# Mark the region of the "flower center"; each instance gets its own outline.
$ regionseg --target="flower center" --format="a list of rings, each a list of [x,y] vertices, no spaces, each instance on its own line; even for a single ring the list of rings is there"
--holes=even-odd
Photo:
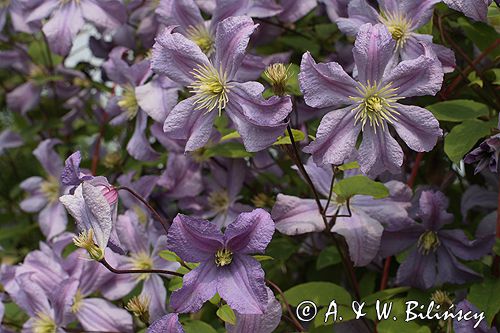
[[[355,118],[355,122],[361,122],[363,130],[367,122],[376,131],[376,127],[382,127],[383,131],[385,128],[385,122],[388,122],[392,124],[395,119],[394,115],[399,115],[393,104],[400,99],[394,92],[398,89],[391,88],[391,83],[381,88],[378,87],[378,84],[371,85],[370,83],[364,85],[360,83],[360,87],[356,87],[361,97],[350,97],[353,101],[360,103],[352,110],[356,113]]]
[[[209,194],[208,201],[209,206],[218,213],[227,211],[229,207],[230,203],[229,195],[228,195],[227,191],[223,190],[219,191],[214,191]]]
[[[402,48],[408,38],[411,31],[411,22],[404,14],[398,13],[384,13],[381,20],[391,34],[393,38],[396,42],[398,48]]]
[[[10,5],[11,1],[12,0],[0,0],[0,8],[6,8]]]
[[[213,38],[209,31],[205,25],[206,24],[200,24],[196,26],[189,26],[187,29],[187,37],[200,47],[203,53],[209,56],[214,52],[214,47],[215,43]]]
[[[53,319],[49,316],[43,313],[42,313],[37,314],[37,315],[32,327],[33,327],[33,332],[36,333],[56,333],[57,327],[57,326]]]
[[[136,98],[135,91],[134,87],[130,86],[125,86],[127,87],[123,87],[123,93],[119,102],[117,103],[119,107],[123,109],[127,114],[127,116],[129,120],[135,118],[138,112],[139,106]]]
[[[418,241],[417,245],[420,252],[424,255],[426,255],[432,252],[435,252],[440,245],[441,243],[436,232],[434,231],[427,231],[421,235]]]
[[[132,254],[131,261],[134,268],[134,269],[139,270],[151,270],[153,267],[153,260],[150,255],[145,252],[140,252],[133,255]],[[137,280],[147,280],[149,277],[149,273],[142,273],[137,276]]]
[[[150,300],[148,297],[144,296],[133,296],[129,301],[126,306],[126,309],[131,312],[138,318],[142,321],[146,323],[149,322],[149,316],[150,318],[149,311]]]
[[[209,65],[201,65],[197,68],[193,70],[193,73],[195,80],[192,85],[189,86],[191,93],[195,94],[195,98],[196,110],[205,109],[209,112],[217,108],[220,116],[222,111],[225,107],[228,101],[228,92],[231,87],[227,81],[227,73],[223,72],[221,68],[218,72],[211,64]]]
[[[83,231],[77,236],[73,238],[73,242],[77,247],[85,249],[89,254],[92,259],[99,261],[104,258],[104,249],[102,249],[97,245],[95,244],[94,239],[94,233],[92,227],[87,231]]]
[[[283,63],[276,63],[267,67],[264,73],[269,80],[271,84],[272,88],[274,94],[278,96],[283,96],[285,93],[288,80],[290,77],[289,70],[290,66],[286,67]]]
[[[40,186],[41,191],[45,196],[49,202],[53,203],[58,201],[60,192],[60,187],[59,182],[55,177],[51,176],[49,176],[46,181],[42,182],[41,187]]]
[[[79,310],[82,304],[82,301],[84,297],[81,292],[80,289],[78,289],[74,297],[72,306],[71,307],[71,312],[73,313],[77,313]]]
[[[232,261],[233,253],[229,250],[225,248],[218,250],[215,255],[215,262],[217,266],[217,267],[221,267],[229,265]]]

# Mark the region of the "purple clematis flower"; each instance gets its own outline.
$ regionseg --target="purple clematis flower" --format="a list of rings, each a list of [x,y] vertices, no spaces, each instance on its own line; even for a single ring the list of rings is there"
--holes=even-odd
[[[198,311],[204,303],[218,293],[228,304],[231,308],[241,314],[262,314],[266,309],[268,302],[268,296],[264,281],[264,273],[258,261],[249,255],[255,253],[263,253],[271,240],[274,232],[274,223],[268,213],[260,208],[251,212],[240,214],[233,223],[228,226],[223,234],[216,225],[208,221],[179,214],[174,220],[167,236],[168,248],[186,262],[200,262],[199,266],[185,275],[183,279],[183,285],[180,289],[173,292],[170,304],[174,311],[182,313]]]
[[[93,179],[94,177],[92,175],[88,175],[82,172],[79,167],[81,162],[81,155],[80,151],[77,151],[71,155],[66,159],[64,168],[61,173],[61,184],[68,186],[73,186],[69,193],[74,193],[74,189],[84,181]]]
[[[7,21],[8,13],[12,23],[13,28],[17,31],[29,33],[33,33],[38,27],[39,29],[39,24],[33,22],[29,23],[26,21],[27,15],[32,9],[40,4],[42,0],[33,0],[29,2],[20,0],[9,0],[0,2],[0,33],[3,29]]]
[[[164,131],[174,139],[187,139],[185,150],[192,151],[204,146],[209,140],[215,118],[224,109],[241,136],[247,151],[258,151],[266,148],[276,141],[278,136],[283,134],[286,125],[284,121],[292,109],[290,97],[273,97],[267,100],[262,97],[264,86],[256,82],[240,82],[236,80],[250,36],[256,27],[250,17],[229,17],[217,25],[214,54],[211,61],[202,51],[199,46],[179,33],[174,33],[169,29],[159,36],[153,48],[152,66],[154,71],[168,77],[184,86],[188,86],[193,96],[181,101],[169,114],[164,124]]]
[[[395,51],[403,61],[417,58],[425,53],[420,44],[424,44],[428,45],[436,55],[438,59],[441,63],[445,72],[453,72],[455,65],[455,59],[453,51],[443,46],[432,43],[432,36],[417,33],[416,30],[427,23],[432,15],[433,9],[435,4],[440,2],[440,0],[424,0],[420,1],[408,0],[397,1],[389,0],[379,0],[380,14],[368,4],[367,0],[351,0],[348,5],[348,18],[339,17],[336,21],[340,30],[345,33],[352,36],[356,35],[362,25],[366,23],[376,24],[381,23],[385,25],[391,34],[396,43]]]
[[[31,195],[20,203],[21,209],[29,213],[39,212],[38,218],[38,222],[43,233],[49,240],[65,230],[67,222],[67,215],[62,205],[59,201],[59,196],[67,192],[67,188],[60,183],[60,176],[63,168],[61,159],[53,149],[55,145],[61,143],[57,140],[53,139],[47,139],[40,143],[33,153],[47,173],[47,179],[37,176],[31,177],[23,181],[19,186]]]
[[[176,271],[179,267],[179,263],[170,262],[163,259],[158,254],[167,248],[167,237],[164,235],[157,237],[155,232],[152,228],[152,224],[148,224],[147,228],[140,222],[136,213],[128,209],[124,214],[119,216],[116,225],[117,233],[121,242],[124,244],[124,248],[128,250],[129,256],[124,264],[119,268],[130,269],[158,269]],[[137,274],[133,279],[129,285],[130,291],[139,283],[143,282],[143,287],[140,295],[149,305],[149,316],[152,321],[156,320],[166,314],[166,309],[165,304],[167,293],[162,279],[162,275],[156,274]]]
[[[24,142],[20,135],[8,129],[5,130],[1,132],[0,133],[0,156],[3,154],[6,149],[16,148],[21,146],[25,143]]]
[[[453,321],[453,328],[456,333],[499,333],[495,327],[489,327],[486,321],[483,320],[477,327],[473,327],[476,325],[476,321],[472,320],[472,321],[463,320],[459,321],[455,319]],[[457,304],[455,312],[460,311],[464,314],[468,312],[477,313],[482,313],[477,307],[467,300],[464,300]]]
[[[494,1],[492,0],[443,0],[443,2],[451,8],[455,10],[459,11],[463,13],[468,17],[473,19],[477,21],[481,21],[486,22],[487,18],[487,14],[489,5]]]
[[[267,333],[272,333],[276,329],[280,322],[282,314],[282,308],[280,302],[275,297],[271,290],[266,287],[268,295],[268,303],[263,315],[250,315],[252,314],[243,315],[236,312],[236,325],[233,325],[226,323],[226,327],[227,333],[246,333],[250,332]]]
[[[344,18],[348,17],[348,5],[350,0],[320,0],[320,2],[321,2],[325,5],[328,16],[332,22],[337,22],[335,21],[339,18]]]
[[[462,230],[441,230],[445,225],[453,222],[453,215],[447,212],[448,200],[441,192],[429,191],[423,191],[419,199],[419,209],[416,216],[422,223],[418,223],[410,218],[399,220],[394,220],[386,226],[382,238],[381,255],[385,257],[397,254],[409,248],[410,252],[399,268],[397,274],[396,283],[400,285],[408,285],[423,289],[427,289],[445,283],[464,284],[481,276],[458,261],[457,257],[466,260],[477,260],[492,250],[494,239],[493,234],[470,241]]]
[[[172,313],[164,316],[156,321],[148,328],[147,333],[185,333],[184,329],[180,323],[178,318],[178,314]]]
[[[56,53],[64,56],[68,54],[72,46],[73,41],[77,34],[83,26],[85,21],[89,21],[101,28],[111,30],[116,29],[122,25],[126,20],[126,11],[121,1],[115,0],[66,0],[62,1],[58,0],[45,0],[40,3],[40,5],[32,10],[27,18],[27,22],[35,22],[43,19],[50,15],[50,19],[45,23],[42,29],[47,37],[51,50]]]
[[[500,173],[500,134],[497,134],[487,139],[479,145],[479,147],[473,150],[464,158],[464,162],[468,164],[472,164],[477,163],[474,173],[476,174],[487,168],[493,173]]]
[[[364,266],[369,264],[375,257],[379,248],[383,229],[382,222],[386,222],[391,219],[398,218],[402,219],[408,216],[407,209],[410,205],[411,191],[405,184],[395,181],[391,181],[385,184],[390,192],[390,197],[376,200],[368,196],[358,195],[351,198],[349,206],[351,211],[351,217],[338,217],[334,226],[331,230],[345,237],[349,249],[351,259],[356,266]],[[314,232],[320,232],[325,230],[325,224],[314,199],[304,199],[279,193],[271,214],[276,223],[276,229],[285,235],[296,235]],[[339,215],[348,215],[347,207],[345,202],[337,202],[334,192],[330,203],[328,205],[329,189],[333,175],[331,168],[319,167],[309,158],[306,169],[319,193],[326,199],[320,201],[325,208],[328,203],[327,215],[333,215],[339,209]]]
[[[299,79],[306,103],[310,106],[318,108],[347,106],[331,112],[324,116],[318,129],[316,140],[303,149],[312,154],[317,165],[327,164],[340,165],[354,152],[359,134],[362,132],[362,140],[358,150],[361,169],[365,174],[375,176],[387,170],[393,173],[399,172],[403,161],[403,150],[389,132],[389,125],[392,125],[398,134],[413,151],[431,151],[442,134],[438,120],[428,111],[420,107],[400,104],[399,100],[412,96],[433,95],[440,90],[444,74],[432,54],[423,55],[415,59],[403,61],[394,67],[389,65],[396,44],[391,35],[384,25],[365,24],[360,28],[353,52],[358,72],[358,82],[346,74],[339,64],[333,62],[317,64],[308,52],[303,55]]]

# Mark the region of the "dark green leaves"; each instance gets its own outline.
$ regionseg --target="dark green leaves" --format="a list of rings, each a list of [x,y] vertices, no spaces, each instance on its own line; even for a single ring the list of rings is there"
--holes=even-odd
[[[458,164],[462,158],[469,152],[480,139],[490,135],[491,128],[495,126],[493,122],[485,122],[475,119],[464,121],[462,124],[455,126],[445,138],[445,143],[444,148],[445,152],[452,161]]]
[[[429,106],[428,105],[427,109],[432,112],[437,119],[441,121],[460,122],[466,120],[475,119],[480,117],[489,115],[489,111],[487,106],[481,103],[476,102],[471,100],[454,100],[437,103]]]
[[[339,181],[335,184],[333,189],[336,194],[340,197],[344,199],[348,199],[355,195],[367,195],[371,196],[376,199],[386,198],[389,194],[389,190],[381,183],[374,181],[367,177],[360,175],[356,176],[350,177]]]

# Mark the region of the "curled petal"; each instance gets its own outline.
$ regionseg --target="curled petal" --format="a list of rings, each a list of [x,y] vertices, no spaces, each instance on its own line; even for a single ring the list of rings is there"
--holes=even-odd
[[[240,214],[235,221],[230,224],[225,231],[224,237],[225,237],[226,246],[234,252],[245,254],[264,253],[265,249],[271,240],[275,229],[273,221],[269,213],[262,209],[256,209],[251,212]]]

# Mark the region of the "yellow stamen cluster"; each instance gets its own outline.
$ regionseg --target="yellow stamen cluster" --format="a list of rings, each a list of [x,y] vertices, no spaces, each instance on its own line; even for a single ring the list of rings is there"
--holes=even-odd
[[[251,200],[254,206],[257,208],[273,207],[275,203],[275,200],[271,197],[264,193],[260,193],[256,195],[251,199]]]
[[[40,189],[41,191],[45,196],[49,202],[53,203],[58,201],[59,200],[60,192],[60,187],[59,182],[55,177],[51,176],[50,176],[43,182],[42,183]]]
[[[73,238],[73,242],[77,247],[85,249],[89,254],[92,259],[99,261],[104,258],[104,249],[101,249],[99,246],[95,244],[94,239],[94,233],[92,228],[86,231],[82,231],[78,236]]]
[[[227,75],[222,69],[218,70],[216,69],[211,65],[201,65],[192,71],[195,81],[189,87],[191,93],[195,94],[195,102],[197,110],[204,109],[209,112],[217,108],[220,116],[228,101],[228,93],[231,86],[228,84]]]
[[[38,313],[33,323],[33,333],[56,333],[57,329],[57,326],[54,320],[49,316],[43,313]]]
[[[287,84],[289,77],[289,70],[290,66],[286,67],[283,63],[276,63],[267,67],[264,74],[269,80],[271,84],[272,88],[274,94],[278,96],[283,96],[285,93]]]
[[[219,213],[227,211],[229,207],[230,203],[228,192],[224,190],[219,190],[221,191],[214,191],[209,194],[208,201],[209,206],[215,211]]]
[[[137,115],[139,107],[136,97],[134,87],[130,86],[127,86],[123,87],[123,93],[119,102],[117,103],[120,108],[126,111],[128,119],[132,119]]]
[[[207,56],[211,56],[214,51],[215,42],[213,37],[207,28],[205,24],[201,24],[196,26],[189,26],[187,29],[187,37],[200,47],[200,48]]]
[[[215,255],[215,262],[217,266],[218,267],[222,267],[231,264],[232,260],[233,253],[229,250],[225,248],[218,250]]]
[[[442,309],[446,310],[450,308],[452,306],[453,302],[448,292],[439,290],[436,290],[435,292],[431,294],[431,300],[440,305]]]
[[[411,31],[411,21],[404,14],[400,13],[384,13],[382,16],[382,22],[387,28],[396,42],[398,48],[402,48],[408,38]]]
[[[137,270],[149,270],[153,269],[153,260],[149,254],[145,252],[140,252],[133,255],[132,255],[130,259],[134,269]],[[137,279],[138,281],[143,280],[147,280],[149,277],[149,273],[142,273],[137,275]]]
[[[147,323],[149,323],[150,316],[149,314],[149,310],[150,300],[148,297],[144,296],[135,296],[129,300],[125,308],[129,311],[133,313],[135,317],[139,318],[142,322]]]
[[[417,245],[419,250],[421,254],[426,255],[435,252],[440,245],[441,243],[436,232],[434,231],[427,231],[421,235],[418,241]]]
[[[393,104],[400,99],[395,92],[398,89],[391,88],[391,83],[385,86],[380,88],[377,83],[372,85],[369,81],[366,86],[360,83],[360,87],[356,87],[361,97],[349,97],[359,104],[351,111],[356,112],[355,121],[361,123],[363,130],[367,122],[376,132],[377,127],[381,127],[384,131],[386,122],[391,123],[392,124],[395,119],[394,115],[399,115]]]
[[[73,313],[77,313],[81,307],[82,303],[82,301],[84,297],[80,290],[81,289],[78,289],[74,297],[72,306],[71,307],[71,312]]]

